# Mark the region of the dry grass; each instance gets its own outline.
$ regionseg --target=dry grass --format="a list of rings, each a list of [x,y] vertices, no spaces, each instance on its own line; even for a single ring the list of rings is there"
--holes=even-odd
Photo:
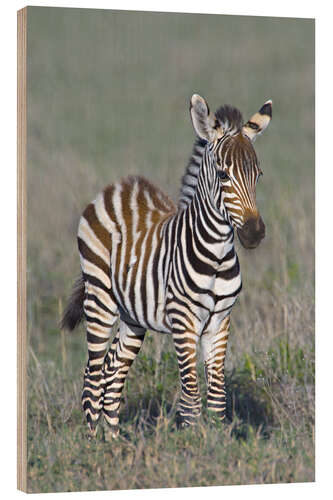
[[[311,21],[281,19],[125,14],[30,8],[29,34],[28,243],[29,417],[28,428],[29,491],[35,492],[314,481],[314,146],[313,25]],[[178,389],[178,371],[171,338],[150,332],[126,382],[122,407],[120,440],[112,444],[104,442],[102,428],[96,442],[88,442],[80,402],[82,379],[86,353],[83,328],[71,336],[61,334],[58,328],[59,315],[79,268],[75,239],[78,219],[85,205],[95,197],[100,188],[127,173],[143,173],[176,199],[180,185],[174,180],[181,177],[194,139],[186,102],[193,91],[203,92],[212,108],[228,101],[240,107],[247,119],[269,96],[274,100],[273,120],[267,132],[255,145],[265,175],[258,187],[258,204],[266,224],[267,237],[254,253],[239,249],[244,288],[232,315],[232,330],[227,352],[228,424],[222,427],[204,412],[196,428],[177,432],[174,413]],[[200,384],[205,398],[202,368],[200,364]]]

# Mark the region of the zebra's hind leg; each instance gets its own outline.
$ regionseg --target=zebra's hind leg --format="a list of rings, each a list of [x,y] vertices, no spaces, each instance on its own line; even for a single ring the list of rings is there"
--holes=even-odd
[[[117,437],[119,433],[119,410],[121,395],[128,372],[142,345],[145,335],[145,329],[138,327],[130,326],[122,321],[120,321],[119,329],[107,354],[104,365],[105,389],[103,405],[103,413],[108,429],[105,434],[106,441]]]
[[[224,363],[228,337],[229,333],[230,317],[229,314],[222,322],[218,332],[207,332],[202,335],[201,340],[202,344],[207,388],[207,408],[215,413],[222,421],[225,419],[226,403],[225,378],[224,375]]]
[[[195,423],[200,415],[201,413],[201,399],[199,391],[196,367],[197,353],[196,354],[198,337],[195,332],[180,332],[180,333],[173,331],[173,339],[177,355],[181,385],[181,396],[178,403],[177,414],[179,427],[186,427]]]
[[[104,362],[108,347],[112,328],[118,318],[117,307],[109,292],[99,286],[94,285],[87,281],[85,283],[85,297],[83,305],[86,319],[86,324],[88,351],[88,361],[85,370],[82,397],[82,404],[86,417],[89,429],[90,437],[94,437],[103,406],[104,386],[104,377],[103,370]]]

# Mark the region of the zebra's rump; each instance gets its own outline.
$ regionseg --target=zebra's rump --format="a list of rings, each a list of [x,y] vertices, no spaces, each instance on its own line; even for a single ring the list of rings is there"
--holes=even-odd
[[[99,293],[101,301],[110,309],[111,304],[107,296],[129,315],[133,322],[149,327],[149,318],[160,316],[158,312],[158,303],[164,299],[164,278],[159,257],[161,249],[162,236],[169,219],[176,213],[176,207],[170,198],[144,178],[131,176],[118,183],[106,187],[84,211],[79,224],[78,241],[82,269],[86,284],[86,289],[90,285],[95,287],[94,294]],[[154,275],[154,280],[148,277]]]

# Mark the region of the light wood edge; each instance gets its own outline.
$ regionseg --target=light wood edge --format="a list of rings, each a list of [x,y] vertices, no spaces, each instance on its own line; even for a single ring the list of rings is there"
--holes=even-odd
[[[26,220],[27,214],[26,191],[27,132],[27,7],[18,11],[17,16],[17,228],[18,232],[17,243],[17,347],[17,368],[18,382],[17,405],[17,488],[27,492],[27,322],[26,291]]]

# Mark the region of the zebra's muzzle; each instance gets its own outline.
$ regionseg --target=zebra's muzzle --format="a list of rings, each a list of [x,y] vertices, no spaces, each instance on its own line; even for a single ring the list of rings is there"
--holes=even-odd
[[[265,236],[265,225],[260,215],[258,218],[252,218],[248,219],[242,228],[237,229],[237,233],[242,246],[248,249],[256,248]]]

